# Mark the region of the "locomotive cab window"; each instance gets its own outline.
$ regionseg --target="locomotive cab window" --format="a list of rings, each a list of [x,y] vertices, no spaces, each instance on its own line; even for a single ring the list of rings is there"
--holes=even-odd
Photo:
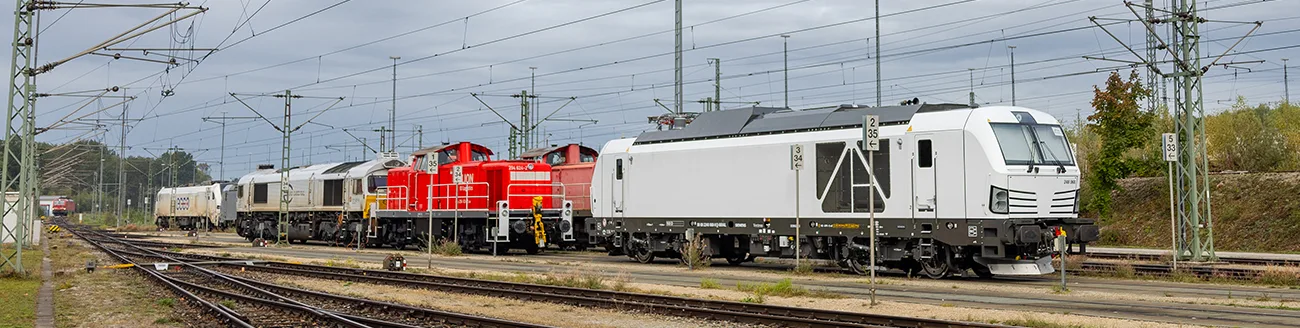
[[[352,179],[353,190],[353,194],[358,195],[362,194],[363,187],[360,179]]]
[[[370,193],[375,193],[379,190],[377,189],[386,187],[387,183],[387,177],[378,175],[372,175],[368,177],[368,183],[367,191]]]
[[[581,154],[580,155],[580,162],[587,163],[596,161],[594,155],[589,153],[583,153]]]
[[[617,159],[616,162],[616,174],[615,179],[618,180],[622,180],[623,178],[623,160],[621,159]]]
[[[458,150],[453,148],[452,149],[448,149],[441,151],[439,156],[439,162],[438,160],[439,165],[443,165],[453,163],[457,161],[459,157],[458,156]]]
[[[561,151],[557,151],[550,153],[546,154],[546,160],[545,158],[546,163],[553,166],[560,165],[565,163],[567,159],[565,154]]]
[[[486,161],[489,159],[488,158],[487,154],[480,151],[472,151],[471,154],[471,161]]]
[[[919,140],[917,144],[917,155],[918,159],[917,162],[918,167],[925,168],[933,167],[933,159],[932,140]]]

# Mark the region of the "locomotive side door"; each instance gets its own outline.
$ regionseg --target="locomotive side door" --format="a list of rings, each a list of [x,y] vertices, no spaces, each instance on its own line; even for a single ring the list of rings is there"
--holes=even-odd
[[[626,153],[620,153],[611,155],[614,165],[614,170],[610,173],[609,182],[610,180],[611,199],[616,216],[622,216],[625,208],[624,197],[624,180],[627,176],[630,161],[628,161]]]
[[[913,137],[913,151],[911,165],[912,169],[913,205],[914,217],[918,219],[936,219],[937,202],[936,191],[936,165],[937,154],[933,134],[918,134]]]

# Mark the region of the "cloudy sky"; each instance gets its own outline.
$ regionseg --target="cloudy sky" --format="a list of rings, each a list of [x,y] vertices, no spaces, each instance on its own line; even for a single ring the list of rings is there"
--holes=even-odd
[[[257,115],[229,94],[233,92],[276,124],[282,123],[283,99],[254,95],[293,92],[307,97],[293,101],[294,124],[321,115],[294,134],[294,165],[371,157],[347,131],[378,149],[378,128],[387,126],[392,102],[393,55],[396,60],[398,151],[409,152],[418,144],[417,126],[422,128],[423,145],[464,140],[482,143],[504,155],[509,127],[470,94],[474,93],[507,118],[518,119],[518,100],[505,96],[529,88],[533,71],[541,112],[548,114],[576,97],[542,126],[547,144],[582,143],[597,147],[605,141],[656,128],[645,117],[666,112],[654,100],[673,106],[673,1],[634,0],[329,1],[197,0],[207,11],[113,48],[215,48],[219,51],[97,51],[159,61],[175,55],[180,65],[89,55],[67,62],[38,77],[38,92],[56,94],[124,87],[118,96],[136,96],[128,105],[128,155],[158,154],[173,144],[216,166],[221,160],[221,126],[203,117]],[[965,103],[973,82],[978,104],[1012,103],[1010,46],[1015,46],[1016,104],[1046,111],[1067,122],[1088,114],[1092,88],[1124,63],[1083,59],[1083,55],[1129,60],[1137,59],[1104,31],[1094,27],[1087,17],[1134,19],[1121,1],[1078,0],[884,1],[881,8],[881,102],[887,105],[915,97],[927,102]],[[876,105],[874,3],[860,0],[686,0],[684,6],[684,109],[700,111],[698,100],[712,96],[714,70],[707,58],[721,58],[722,100],[734,108],[745,102],[784,107],[782,34],[788,34],[789,106],[803,108],[848,103]],[[1209,20],[1263,21],[1263,25],[1218,62],[1242,64],[1214,67],[1207,73],[1204,96],[1207,110],[1223,110],[1240,94],[1252,102],[1276,102],[1283,98],[1282,58],[1300,58],[1300,4],[1295,1],[1213,0],[1198,2]],[[163,9],[85,8],[42,12],[38,64],[66,58],[167,12]],[[50,97],[38,101],[38,126],[49,126],[64,117],[100,118],[107,130],[91,131],[82,123],[41,134],[41,142],[64,142],[86,137],[117,144],[122,106],[91,113],[119,102],[120,98]],[[280,162],[279,133],[264,120],[230,120],[226,126],[225,176],[231,179],[259,164]],[[1203,56],[1215,58],[1255,25],[1212,22],[1203,26]],[[1143,25],[1121,22],[1106,27],[1118,38],[1145,55]],[[183,9],[161,21],[191,12]]]

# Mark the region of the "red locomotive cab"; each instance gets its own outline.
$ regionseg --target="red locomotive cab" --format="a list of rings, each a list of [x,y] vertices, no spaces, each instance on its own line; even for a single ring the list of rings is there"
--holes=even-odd
[[[555,193],[564,195],[563,199],[571,201],[577,217],[590,212],[591,207],[590,186],[598,152],[594,149],[577,144],[569,144],[562,146],[554,146],[526,151],[521,157],[528,160],[543,162],[551,166],[551,180],[555,183],[553,189]]]
[[[428,148],[413,152],[410,166],[390,170],[389,209],[405,209],[409,211],[446,210],[486,211],[492,208],[493,200],[488,196],[492,186],[484,178],[483,164],[489,162],[492,152],[483,146],[467,142],[462,142]]]

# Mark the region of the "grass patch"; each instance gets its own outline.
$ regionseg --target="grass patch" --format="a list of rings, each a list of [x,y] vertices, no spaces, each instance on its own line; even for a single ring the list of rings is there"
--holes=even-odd
[[[1136,272],[1134,268],[1130,263],[1125,262],[1123,263],[1119,263],[1114,266],[1114,274],[1118,277],[1122,278],[1131,279],[1137,276]]]
[[[799,263],[791,269],[791,273],[800,276],[805,276],[814,273],[814,267],[810,262],[806,261],[799,261]]]
[[[700,288],[707,289],[722,289],[722,286],[717,280],[708,278],[702,278],[700,284]]]
[[[235,302],[230,300],[223,300],[219,302],[220,305],[227,308],[233,308],[235,304]]]
[[[164,327],[183,326],[185,304],[166,289],[149,281],[135,269],[100,269],[88,274],[84,269],[86,261],[99,258],[102,254],[76,239],[67,239],[51,240],[51,266],[55,273],[53,281],[56,286],[76,286],[54,292],[55,311],[55,325],[61,327]],[[114,262],[100,259],[99,264],[115,264]],[[30,322],[23,326],[31,326]]]
[[[561,273],[551,272],[546,273],[539,279],[532,281],[538,284],[578,288],[593,289],[605,289],[608,287],[605,283],[605,278],[598,274],[590,274],[579,271],[577,269]]]
[[[740,291],[753,293],[757,297],[761,298],[765,296],[792,297],[803,297],[826,298],[837,299],[845,297],[839,294],[823,290],[812,290],[802,287],[793,284],[792,279],[786,278],[774,283],[755,283],[753,284],[738,282],[736,289]]]
[[[1011,319],[999,322],[996,320],[990,323],[1021,327],[1044,328],[1084,328],[1084,325],[1077,325],[1061,324],[1027,316],[1019,319]]]
[[[1300,285],[1300,274],[1295,271],[1290,271],[1278,266],[1270,265],[1261,271],[1255,279],[1255,282],[1268,285],[1281,286],[1290,286],[1292,287]]]
[[[444,239],[435,245],[432,250],[432,253],[445,256],[463,256],[463,251],[459,244],[449,239]]]
[[[41,282],[39,274],[41,251],[28,249],[23,252],[22,262],[26,274],[18,274],[11,271],[7,265],[0,271],[0,300],[4,300],[4,305],[0,307],[0,327],[18,327],[31,326],[35,319],[35,307],[37,292]],[[12,246],[7,246],[0,252],[0,256],[7,257],[14,253]]]
[[[331,267],[357,268],[361,268],[354,258],[349,257],[345,259],[332,258],[324,262],[323,265]]]
[[[181,323],[182,321],[176,319],[169,316],[165,317],[159,318],[153,321],[154,324],[163,325],[168,325],[176,323]]]
[[[682,255],[683,259],[682,263],[692,270],[701,269],[711,266],[711,250],[707,244],[707,240],[701,240],[697,234],[692,240],[686,242],[684,246],[684,251]]]
[[[1070,291],[1066,288],[1060,285],[1056,284],[1055,284],[1050,287],[1050,288],[1052,292],[1056,294],[1060,294],[1069,293]]]

